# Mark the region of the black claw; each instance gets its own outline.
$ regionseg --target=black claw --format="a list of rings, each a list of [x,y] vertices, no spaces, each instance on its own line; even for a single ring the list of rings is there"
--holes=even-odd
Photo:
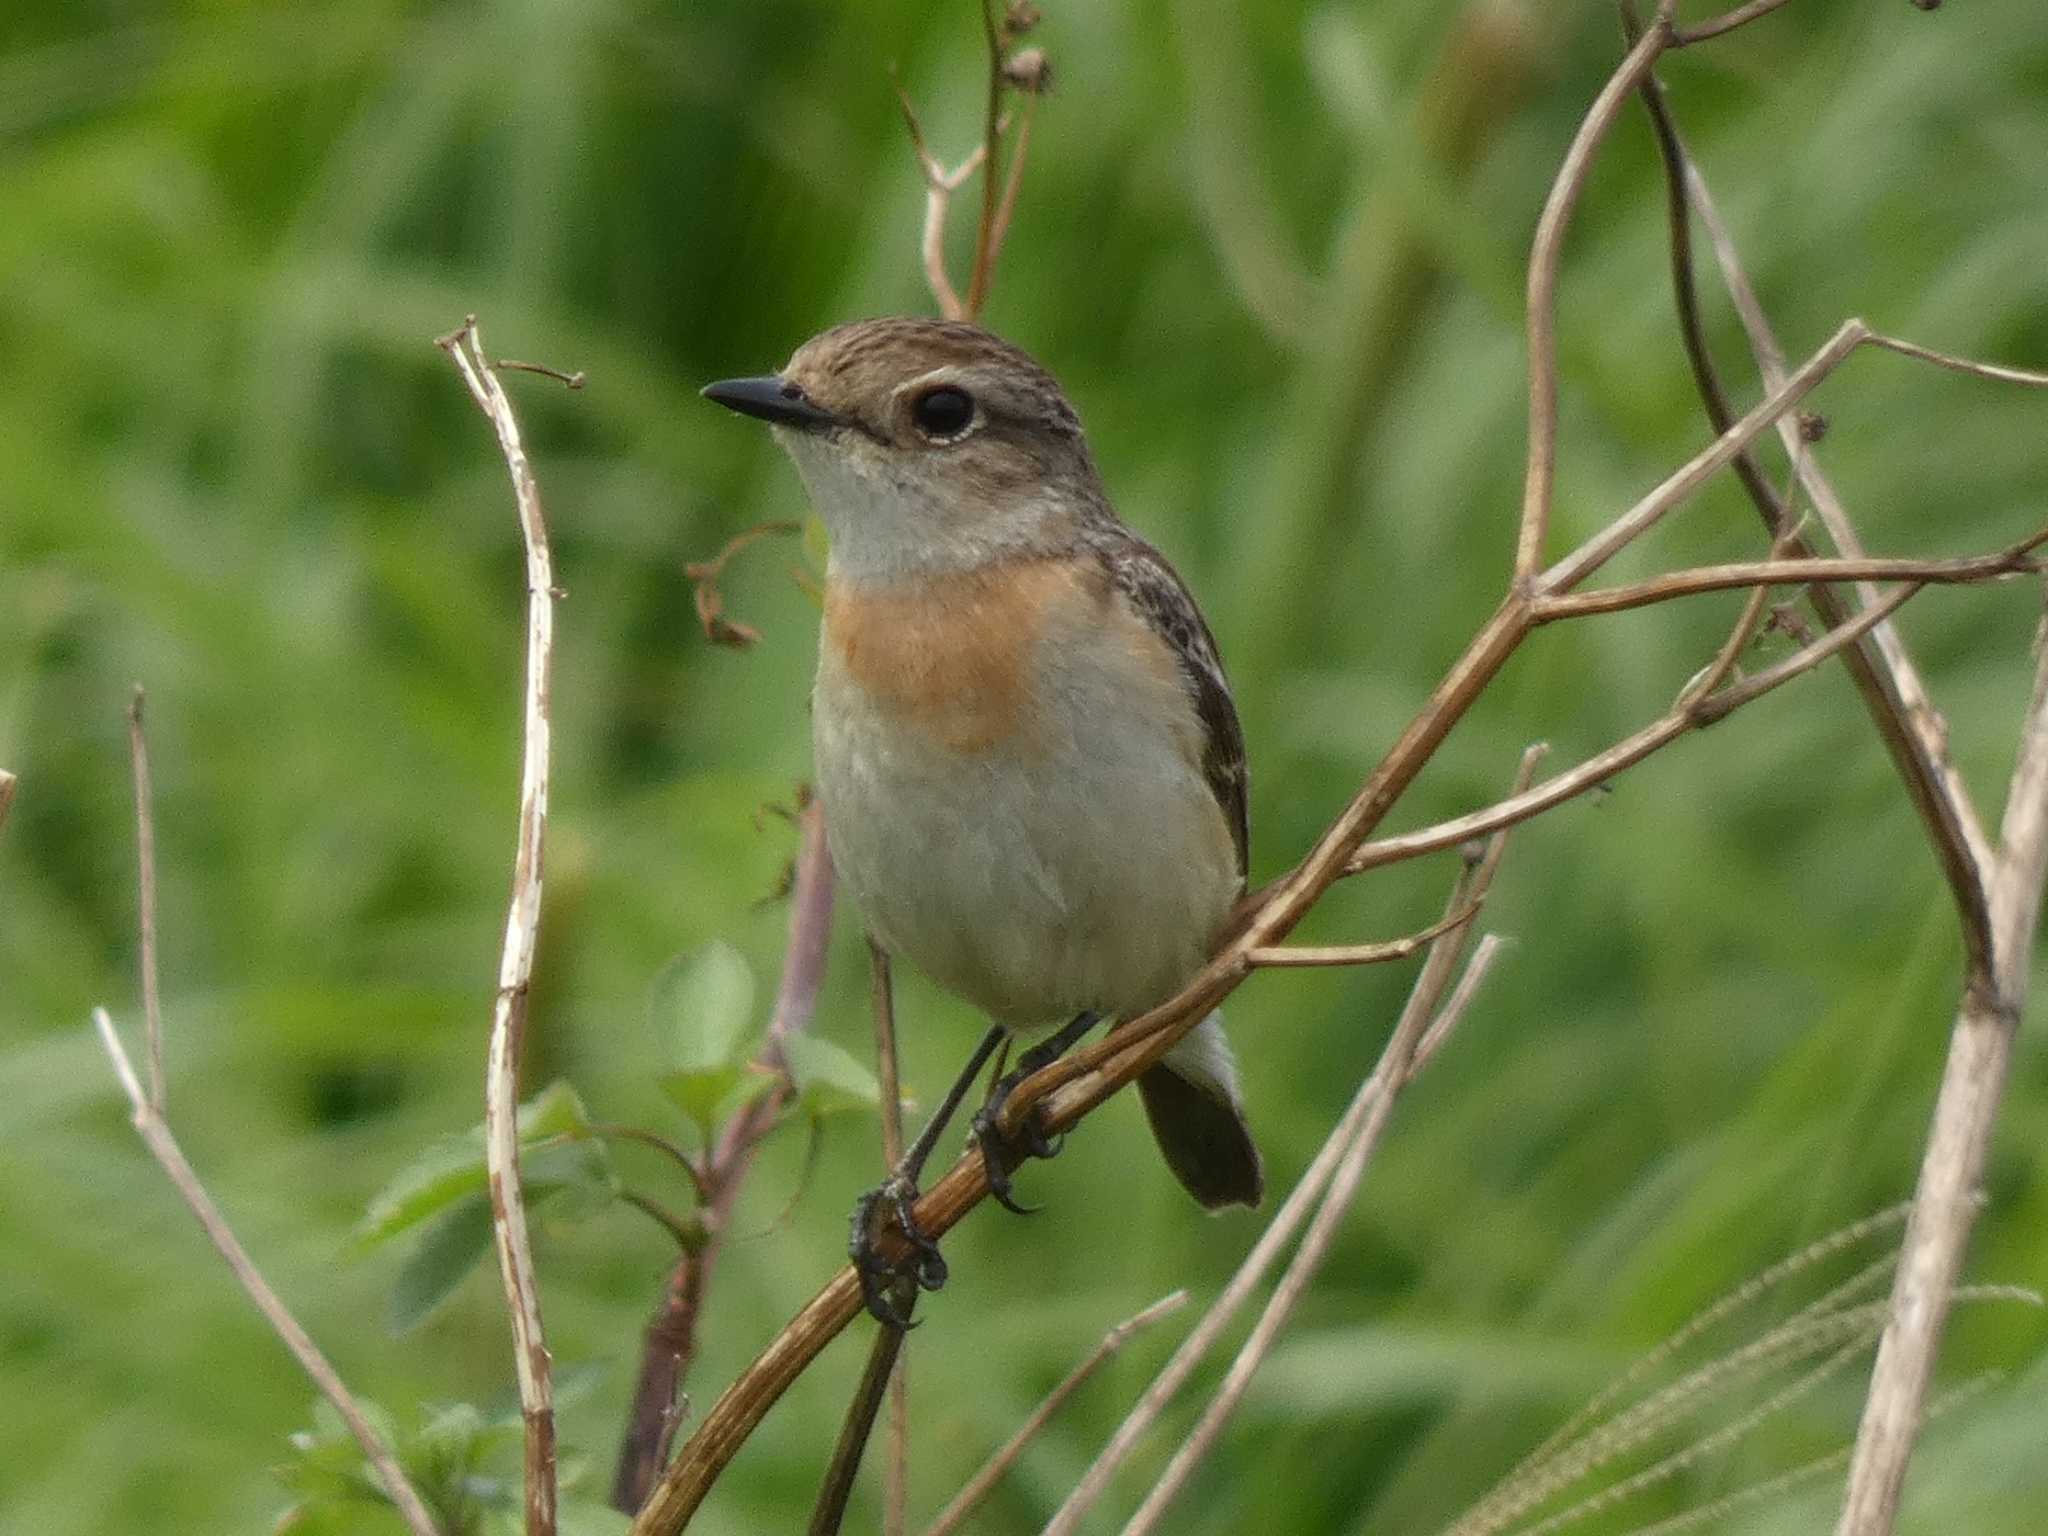
[[[999,1117],[1012,1090],[1045,1063],[1031,1060],[1029,1052],[1016,1069],[996,1082],[986,1103],[973,1119],[971,1136],[981,1150],[991,1194],[1003,1207],[1019,1215],[1033,1214],[1041,1208],[1015,1200],[1011,1174],[1027,1160],[1055,1158],[1062,1149],[1065,1137],[1047,1138],[1035,1107],[1015,1132],[1003,1130]]]
[[[859,1197],[852,1214],[848,1252],[859,1278],[867,1311],[882,1325],[903,1330],[916,1326],[910,1316],[918,1289],[937,1291],[947,1282],[948,1267],[936,1243],[915,1224],[914,1205],[918,1192],[911,1180],[899,1174]],[[887,1257],[879,1247],[876,1214],[884,1206],[910,1251],[902,1258]],[[900,1290],[908,1302],[900,1307],[895,1298]]]

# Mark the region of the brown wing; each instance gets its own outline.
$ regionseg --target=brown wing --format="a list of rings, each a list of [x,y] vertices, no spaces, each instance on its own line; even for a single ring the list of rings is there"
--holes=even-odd
[[[1119,525],[1090,539],[1116,587],[1170,647],[1177,658],[1203,730],[1202,765],[1206,781],[1223,812],[1234,842],[1240,879],[1246,874],[1248,853],[1247,765],[1242,731],[1214,638],[1188,589],[1163,555]]]

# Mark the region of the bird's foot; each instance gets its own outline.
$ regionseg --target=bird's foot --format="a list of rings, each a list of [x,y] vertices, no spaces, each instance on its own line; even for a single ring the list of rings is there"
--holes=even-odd
[[[919,1192],[911,1176],[900,1171],[860,1197],[852,1212],[848,1251],[859,1278],[866,1309],[881,1324],[901,1330],[914,1326],[910,1316],[918,1290],[937,1291],[947,1282],[948,1267],[936,1243],[915,1222],[914,1205]],[[880,1238],[892,1221],[908,1249],[899,1258],[883,1253]]]
[[[1001,1124],[1002,1111],[1016,1086],[1046,1063],[1027,1060],[996,1082],[983,1106],[972,1120],[971,1138],[981,1150],[991,1194],[1005,1208],[1017,1214],[1031,1214],[1040,1208],[1019,1203],[1014,1197],[1012,1175],[1026,1160],[1055,1158],[1063,1146],[1064,1136],[1049,1138],[1043,1129],[1039,1106],[1034,1105],[1015,1131],[1006,1131]]]

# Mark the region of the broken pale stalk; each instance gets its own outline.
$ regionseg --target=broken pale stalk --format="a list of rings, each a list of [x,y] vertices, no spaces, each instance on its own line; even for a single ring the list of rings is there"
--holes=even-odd
[[[550,683],[554,586],[551,556],[540,495],[509,400],[487,364],[475,318],[437,342],[451,356],[481,411],[493,425],[512,483],[526,557],[528,617],[524,688],[521,788],[512,887],[492,1018],[485,1087],[486,1160],[500,1275],[512,1322],[524,1434],[524,1491],[526,1536],[552,1536],[556,1529],[557,1456],[550,1364],[530,1243],[520,1170],[517,1120],[519,1077],[541,906],[550,755]]]
[[[922,1536],[949,1536],[993,1490],[1028,1445],[1079,1387],[1104,1363],[1118,1352],[1132,1335],[1182,1308],[1189,1299],[1186,1290],[1177,1290],[1108,1330],[1093,1350],[1039,1404],[1006,1443],[973,1475]]]
[[[151,1102],[105,1008],[95,1008],[92,1021],[129,1103],[133,1126],[260,1314],[337,1412],[414,1536],[439,1536],[439,1528],[384,1441],[330,1363],[262,1275],[203,1186],[167,1124]]]
[[[137,833],[138,911],[141,989],[144,1009],[150,1104],[159,1118],[167,1113],[166,1084],[158,956],[157,887],[153,790],[143,720],[145,694],[141,684],[134,686],[127,718]]]
[[[1837,1536],[1888,1536],[1893,1529],[1907,1465],[1921,1422],[1941,1337],[1980,1200],[1980,1183],[2027,993],[2048,858],[2048,656],[2037,633],[2037,665],[1989,886],[1993,961],[1990,975],[1967,986],[1955,1021],[1885,1329],[1872,1373]]]

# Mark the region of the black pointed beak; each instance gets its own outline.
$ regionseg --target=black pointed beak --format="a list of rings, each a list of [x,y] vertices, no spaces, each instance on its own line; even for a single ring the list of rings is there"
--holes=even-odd
[[[721,380],[704,387],[701,392],[704,397],[739,413],[759,418],[779,425],[812,430],[844,424],[839,416],[810,402],[800,387],[778,375]]]

